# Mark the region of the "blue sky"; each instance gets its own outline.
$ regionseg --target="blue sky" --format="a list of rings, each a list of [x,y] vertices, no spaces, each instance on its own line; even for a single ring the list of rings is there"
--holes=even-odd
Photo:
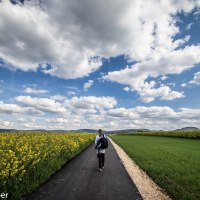
[[[113,0],[97,2],[89,0],[82,3],[61,0],[59,5],[55,0],[49,2],[45,0],[41,1],[36,0],[26,1],[22,4],[17,0],[15,5],[5,0],[0,3],[0,29],[1,33],[0,40],[0,128],[33,129],[57,129],[102,128],[107,130],[137,128],[142,128],[170,130],[190,126],[200,127],[199,120],[200,116],[200,38],[200,5],[198,1],[164,1],[156,2],[152,1],[137,2],[127,0],[123,2]]]

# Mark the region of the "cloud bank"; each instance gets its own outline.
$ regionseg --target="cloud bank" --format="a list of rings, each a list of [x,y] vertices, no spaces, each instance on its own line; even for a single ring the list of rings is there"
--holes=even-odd
[[[166,130],[181,128],[183,126],[194,126],[199,127],[200,110],[198,109],[182,108],[175,110],[167,106],[138,106],[131,108],[117,107],[117,100],[112,97],[100,97],[90,96],[66,98],[61,101],[52,99],[32,97],[30,96],[17,96],[15,99],[15,103],[8,103],[0,102],[0,116],[5,120],[0,120],[0,128],[15,128],[22,129],[26,128],[33,129],[64,129],[68,130],[72,129],[89,128],[97,129],[99,127],[109,130],[133,128],[143,128],[159,130],[161,129]]]
[[[25,70],[36,70],[38,67],[38,63],[51,63],[52,67],[50,69],[43,67],[42,71],[63,78],[75,78],[87,75],[101,66],[102,62],[100,57],[109,58],[124,54],[131,60],[142,61],[150,58],[153,51],[165,53],[168,50],[174,49],[189,38],[173,41],[173,38],[179,30],[176,26],[176,18],[172,16],[181,11],[189,12],[200,4],[196,1],[191,1],[187,0],[181,1],[134,1],[128,0],[122,1],[118,0],[114,0],[95,2],[91,0],[81,1],[76,0],[72,1],[68,0],[62,0],[58,2],[54,0],[49,1],[45,0],[39,1],[25,1],[23,6],[18,4],[14,5],[6,0],[2,0],[0,7],[0,16],[1,20],[0,27],[1,32],[0,41],[1,45],[0,50],[0,57],[5,60],[11,63],[18,68]],[[154,9],[154,15],[151,14]]]

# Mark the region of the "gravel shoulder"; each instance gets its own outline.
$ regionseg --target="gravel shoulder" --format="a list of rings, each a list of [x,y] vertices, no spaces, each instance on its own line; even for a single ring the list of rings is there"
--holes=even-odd
[[[171,199],[155,182],[141,169],[137,166],[131,158],[127,155],[123,149],[119,146],[110,138],[109,139],[110,141],[112,145],[113,145],[125,168],[138,189],[141,195],[144,200],[171,200]]]

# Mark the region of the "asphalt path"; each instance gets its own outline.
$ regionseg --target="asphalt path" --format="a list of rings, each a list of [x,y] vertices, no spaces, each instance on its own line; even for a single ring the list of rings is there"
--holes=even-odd
[[[98,171],[98,160],[96,156],[96,152],[93,145],[87,148],[87,149],[56,173],[46,182],[30,195],[26,200],[142,200],[142,198],[134,184],[128,174],[120,160],[114,148],[109,141],[109,147],[106,151],[105,160],[105,166],[102,173]]]

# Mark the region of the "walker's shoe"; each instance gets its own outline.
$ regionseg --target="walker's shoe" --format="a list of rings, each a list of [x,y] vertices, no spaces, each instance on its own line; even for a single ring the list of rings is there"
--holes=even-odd
[[[102,170],[103,169],[99,168],[99,171],[102,172]]]

